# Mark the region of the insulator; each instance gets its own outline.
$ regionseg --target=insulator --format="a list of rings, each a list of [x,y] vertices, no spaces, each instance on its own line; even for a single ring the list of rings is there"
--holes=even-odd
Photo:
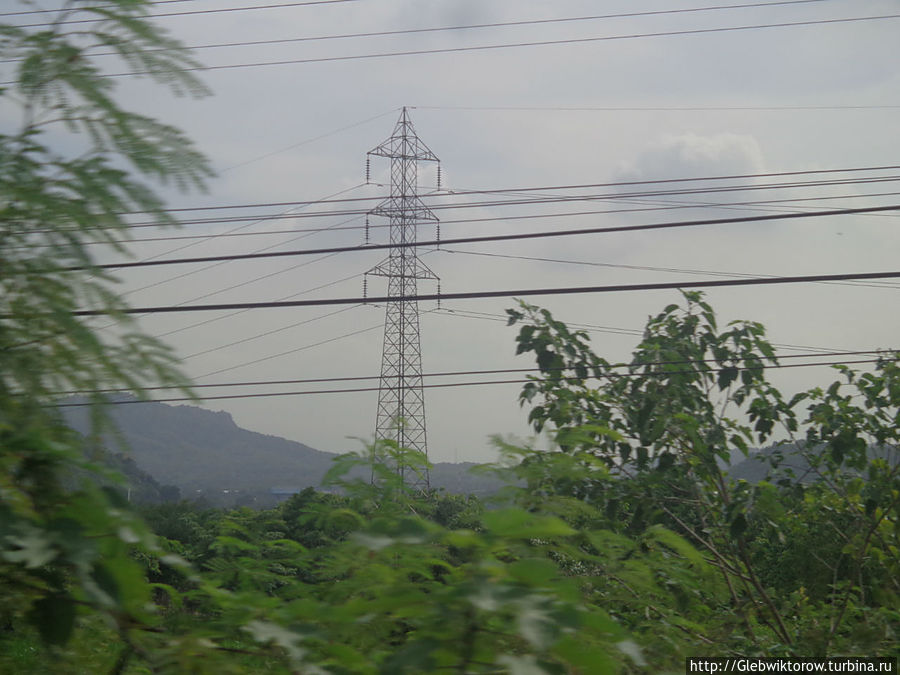
[[[367,297],[367,277],[368,276],[364,275],[363,282],[363,298],[364,302],[366,301]]]
[[[371,169],[370,164],[370,158],[371,157],[367,156],[366,161],[366,184],[370,184],[370,173]]]
[[[441,307],[441,285],[439,280],[437,283],[437,308],[440,309]]]
[[[438,221],[436,225],[436,248],[440,249],[441,231],[440,226],[440,222]]]
[[[440,190],[441,188],[441,166],[438,162],[437,169],[437,189]]]
[[[369,217],[367,213],[365,221],[365,243],[367,246],[370,242],[370,238]]]

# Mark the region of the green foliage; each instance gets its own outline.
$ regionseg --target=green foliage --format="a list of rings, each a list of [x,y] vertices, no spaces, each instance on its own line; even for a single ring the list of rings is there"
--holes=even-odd
[[[525,304],[509,312],[510,324],[523,323],[518,335],[518,353],[532,352],[541,372],[523,387],[519,402],[530,405],[529,419],[537,431],[549,429],[560,450],[545,454],[507,445],[502,448],[516,459],[514,472],[527,486],[523,499],[531,503],[574,499],[591,505],[610,528],[646,542],[649,533],[695,564],[698,559],[669,539],[677,532],[699,548],[718,572],[728,591],[715,624],[706,624],[706,635],[719,634],[723,644],[751,653],[831,654],[842,650],[865,651],[864,635],[874,649],[897,644],[888,627],[897,600],[898,502],[900,495],[898,450],[899,388],[897,355],[884,357],[874,373],[859,374],[840,366],[845,382],[785,399],[765,378],[765,366],[778,363],[759,323],[734,322],[720,331],[712,309],[698,293],[684,293],[685,307],[673,304],[651,319],[629,363],[613,365],[592,353],[584,333],[570,331],[546,311]],[[780,482],[752,484],[729,478],[726,468],[734,456],[746,455],[751,443],[765,443],[777,431],[800,451],[811,471],[803,477],[780,465],[783,452],[770,454]],[[674,575],[682,591],[697,592],[700,579],[694,574]],[[799,594],[800,606],[778,599],[784,593]],[[802,420],[798,408],[807,401],[809,414]],[[855,620],[870,626],[866,631],[853,630]],[[583,517],[584,509],[567,509]]]
[[[892,653],[896,648],[896,449],[891,422],[896,417],[896,369],[888,359],[870,376],[845,375],[851,388],[862,382],[868,396],[834,387],[785,402],[754,363],[773,358],[758,325],[738,323],[719,333],[712,312],[698,296],[688,295],[686,309],[671,307],[653,319],[626,377],[590,353],[587,343],[540,311],[521,345],[567,356],[542,358],[546,369],[522,394],[544,409],[532,421],[552,432],[560,447],[549,453],[498,441],[507,461],[497,470],[510,482],[501,504],[485,509],[475,500],[415,491],[405,479],[421,469],[424,458],[385,442],[339,459],[329,477],[338,494],[307,490],[270,512],[234,511],[208,521],[205,540],[194,529],[177,526],[197,517],[176,510],[161,531],[180,534],[166,544],[192,559],[205,573],[164,584],[172,630],[215,641],[251,639],[270,644],[271,651],[302,672],[366,673],[441,672],[680,672],[685,656],[707,653],[743,655],[823,655],[839,653]],[[814,476],[792,476],[779,466],[779,482],[749,483],[729,477],[725,459],[775,430],[806,433],[804,451]],[[558,371],[579,360],[605,378],[602,389]],[[865,450],[842,440],[840,462],[827,443],[840,434],[836,419],[864,440]],[[651,360],[653,350],[679,365],[679,371],[661,369],[663,357]],[[805,420],[795,411],[805,401],[810,405]]]
[[[84,459],[81,440],[63,426],[51,406],[63,391],[137,387],[144,383],[185,385],[168,348],[137,331],[114,287],[115,280],[96,267],[92,244],[106,244],[123,253],[122,240],[128,240],[127,212],[141,211],[160,224],[170,223],[159,198],[138,176],[182,188],[199,187],[210,172],[205,160],[178,130],[122,107],[115,97],[115,79],[103,77],[88,49],[112,49],[131,70],[152,72],[151,77],[177,93],[202,93],[202,88],[183,68],[193,63],[170,38],[147,20],[148,3],[137,0],[90,1],[70,1],[42,28],[0,25],[0,55],[15,72],[16,84],[1,91],[10,127],[0,132],[0,240],[3,272],[0,286],[0,594],[16,599],[0,607],[2,623],[15,627],[31,623],[46,645],[60,647],[71,639],[80,613],[103,613],[119,636],[124,662],[139,648],[131,634],[134,627],[153,627],[155,620],[149,605],[151,590],[137,556],[158,556],[158,547],[142,522],[126,509],[115,490],[98,487],[109,477],[102,467]],[[76,310],[93,310],[108,314],[116,329],[103,334]],[[101,19],[88,29],[62,21],[73,17]],[[101,423],[100,394],[91,393],[94,422]]]
[[[0,280],[1,326],[0,396],[49,402],[61,391],[137,386],[147,382],[181,382],[168,348],[136,331],[134,321],[122,313],[125,306],[112,287],[114,280],[95,266],[92,244],[105,243],[124,253],[123,241],[129,238],[126,213],[140,211],[159,224],[171,224],[159,198],[134,173],[183,188],[200,187],[210,172],[205,160],[179,130],[123,108],[115,99],[115,78],[105,78],[87,50],[99,47],[115,51],[132,70],[145,73],[178,93],[204,94],[203,86],[182,69],[195,63],[162,31],[146,20],[148,3],[122,0],[114,2],[72,2],[44,29],[0,26],[0,56],[13,62],[18,82],[1,95],[21,111],[19,126],[0,135],[0,240],[3,246],[4,275]],[[106,339],[72,311],[92,309],[111,314],[119,326],[115,340]],[[67,30],[61,19],[102,18],[91,30]]]
[[[576,531],[554,515],[533,513],[516,506],[485,512],[477,530],[448,528],[417,514],[427,512],[432,496],[409,494],[386,475],[384,483],[344,482],[348,502],[368,509],[357,515],[363,526],[327,549],[296,558],[300,567],[307,567],[307,587],[301,597],[280,607],[285,620],[307,623],[309,634],[300,642],[309,660],[331,672],[366,673],[437,672],[446,668],[460,672],[505,672],[529,664],[533,672],[568,672],[563,668],[591,662],[596,672],[618,672],[628,659],[617,645],[628,637],[624,630],[601,609],[584,604],[580,590],[548,556],[555,544],[576,535]],[[347,468],[360,460],[351,458]]]
[[[663,470],[689,455],[694,465],[729,459],[729,450],[746,452],[749,442],[764,443],[777,423],[794,430],[797,424],[792,409],[765,380],[764,364],[777,364],[772,347],[765,339],[763,326],[750,322],[734,322],[720,333],[712,310],[699,293],[685,293],[686,308],[673,304],[649,320],[642,339],[628,364],[614,366],[591,352],[584,332],[571,332],[546,311],[523,303],[521,311],[509,310],[510,324],[528,321],[519,331],[517,353],[533,352],[541,373],[524,386],[519,401],[532,406],[528,418],[538,431],[549,425],[554,428],[560,448],[586,447],[612,467],[621,462],[633,464],[639,471],[655,465]],[[747,407],[752,427],[722,413],[730,405]],[[591,386],[589,377],[605,382],[602,389]]]
[[[540,371],[520,392],[533,427],[551,433],[557,447],[549,453],[502,442],[509,482],[504,501],[487,509],[477,499],[411,489],[428,464],[422,455],[383,441],[340,459],[328,476],[333,494],[307,490],[272,511],[210,511],[185,502],[143,509],[149,528],[111,486],[112,476],[62,423],[52,407],[62,391],[88,391],[99,444],[104,388],[135,390],[145,383],[185,385],[169,349],[138,331],[110,277],[95,265],[96,243],[125,252],[128,212],[140,211],[159,225],[170,221],[146,180],[183,189],[201,187],[210,170],[179,130],[125,108],[115,99],[115,78],[105,78],[90,56],[95,46],[117,53],[125,67],[181,94],[206,93],[184,69],[195,63],[149,20],[146,0],[71,0],[45,28],[0,27],[0,55],[15,71],[16,84],[0,94],[22,113],[17,127],[0,132],[0,663],[9,672],[62,672],[543,673],[682,672],[684,657],[700,653],[824,655],[839,653],[896,653],[900,598],[900,363],[889,355],[869,374],[840,368],[841,382],[786,399],[766,380],[765,367],[778,362],[760,324],[739,321],[722,328],[700,293],[689,293],[651,319],[629,363],[614,365],[593,353],[586,337],[532,305],[509,311],[511,324],[520,323],[517,352],[533,354]],[[773,480],[753,484],[729,477],[728,462],[778,435],[805,458],[806,476],[779,466],[783,452],[772,452]],[[79,309],[106,314],[116,330],[100,331]],[[100,19],[92,24],[64,23],[72,17]]]

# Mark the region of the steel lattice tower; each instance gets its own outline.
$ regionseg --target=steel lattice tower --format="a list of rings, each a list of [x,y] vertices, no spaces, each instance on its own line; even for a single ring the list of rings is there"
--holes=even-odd
[[[418,138],[404,106],[391,137],[369,152],[368,156],[382,156],[390,159],[391,179],[390,196],[373,209],[369,214],[389,218],[390,247],[388,257],[365,274],[388,277],[388,284],[381,371],[375,433],[376,441],[393,440],[402,448],[419,451],[427,456],[427,444],[418,301],[415,300],[418,280],[439,280],[436,274],[419,260],[416,246],[418,225],[427,222],[437,223],[438,219],[417,195],[418,163],[424,161],[439,162],[438,157]],[[424,490],[429,486],[427,472],[422,476],[411,473],[403,478],[407,484]],[[404,467],[397,467],[402,476]]]

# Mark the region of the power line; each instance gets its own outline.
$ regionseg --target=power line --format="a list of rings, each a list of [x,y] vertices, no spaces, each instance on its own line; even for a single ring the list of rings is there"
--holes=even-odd
[[[673,273],[679,273],[737,278],[766,278],[774,277],[778,275],[749,274],[706,270],[621,264],[530,256],[481,252],[476,251],[443,250],[445,253],[518,260],[608,268]],[[881,283],[831,282],[846,285],[895,289],[900,288],[897,284]]]
[[[325,203],[331,201],[333,197],[353,191],[365,184],[359,184],[352,187],[348,188],[332,193],[321,200],[303,203],[293,206],[282,214],[277,214],[277,217],[294,218],[301,217],[305,217],[306,214],[302,214],[290,213],[292,210],[305,208],[315,203]],[[252,216],[247,223],[221,234],[230,234],[259,223],[264,222],[273,216],[266,217]],[[152,257],[154,258],[176,252],[193,246],[197,244],[188,244],[159,254]],[[258,252],[265,251],[272,246],[255,251]],[[209,238],[214,238],[222,235],[212,234]],[[218,222],[236,222],[231,220]],[[249,219],[245,218],[238,222],[242,222]],[[192,223],[180,223],[183,225]]]
[[[176,305],[123,309],[119,313],[132,314],[144,314],[201,311],[219,311],[239,309],[255,309],[378,303],[404,301],[427,301],[519,297],[661,290],[673,290],[687,288],[711,288],[737,286],[774,285],[831,281],[900,278],[900,271],[811,275],[747,279],[735,279],[614,285],[484,291],[431,294],[421,294],[409,297],[389,297],[391,296],[317,299],[278,302],[266,301],[246,303],[225,303],[221,304],[180,306]],[[109,314],[107,310],[79,310],[71,313],[76,316],[97,316]]]
[[[305,139],[287,146],[238,163],[221,170],[220,173],[233,170],[280,153],[297,148],[351,129],[381,118],[389,114],[396,112],[396,108],[365,119],[313,137]]]
[[[323,341],[233,365],[201,376],[205,377],[231,371],[319,346],[379,328],[381,324],[344,334]],[[329,317],[339,313],[357,308],[360,305],[344,307],[340,310],[279,329],[258,334],[248,338],[183,357],[188,359],[272,335],[283,330]],[[440,314],[447,316],[485,319],[507,323],[508,316],[466,310],[460,311],[437,307],[426,312]],[[629,335],[643,335],[641,330],[565,322],[571,327],[578,329],[585,329],[591,332],[600,332]],[[855,352],[819,347],[802,347],[794,345],[776,344],[777,347],[796,351],[801,350],[812,351],[815,355],[822,356],[859,353],[872,353],[879,350],[870,350]],[[795,358],[790,355],[783,358]],[[368,304],[369,308],[377,305]]]
[[[453,318],[463,318],[485,320],[507,324],[509,319],[508,315],[452,308],[442,307],[435,310],[436,314]],[[583,330],[587,332],[599,332],[619,335],[638,336],[643,334],[643,330],[637,329],[562,321],[568,326],[577,330]]]
[[[198,377],[206,377],[236,370],[247,366],[256,364],[328,344],[350,337],[368,332],[382,327],[381,323],[362,329],[356,330],[313,343],[305,345],[282,352],[247,361],[204,374]],[[308,323],[329,317],[342,312],[358,308],[363,305],[354,305],[345,307],[338,311],[317,317],[301,323]],[[246,342],[263,337],[267,337],[276,331],[269,332],[268,331],[248,338]],[[229,347],[234,345],[229,344],[206,350],[203,354],[208,353]],[[192,358],[201,354],[194,354],[183,358]],[[434,309],[426,313],[438,310]],[[375,305],[367,305],[372,307]]]
[[[40,9],[26,10],[11,12],[6,12],[0,13],[0,17],[28,15],[36,14],[59,13],[65,11],[73,11],[75,8],[68,10],[64,8],[56,8],[54,9]],[[152,5],[167,4],[185,2],[191,2],[196,0],[151,0],[148,4]],[[93,8],[91,9],[117,9],[112,5],[107,5],[109,6]]]
[[[211,264],[198,270],[194,270],[131,290],[122,295],[128,295],[159,286],[214,268],[225,263],[221,262]],[[308,231],[286,241],[257,249],[252,253],[260,253],[285,244],[297,241],[312,236],[317,232],[336,228],[353,220],[352,218],[314,232]],[[258,220],[235,228],[219,235],[210,235],[210,239],[228,234],[233,234],[242,229],[263,221]],[[164,255],[196,245],[203,242],[195,242],[159,254],[150,258],[145,258],[144,262],[160,255]],[[289,268],[294,269],[315,263],[328,258],[335,254],[327,254],[313,260]],[[271,276],[277,273],[270,275],[264,275],[233,286],[228,290],[251,284],[266,276]],[[329,198],[355,189],[360,186],[356,186],[331,194]],[[185,302],[191,302],[201,298],[192,298]],[[213,294],[208,294],[200,297],[207,297]]]
[[[191,298],[178,304],[182,305],[191,302],[223,292],[250,285],[264,279],[314,264],[330,258],[338,254],[330,253],[278,271],[264,274],[219,290]],[[226,263],[227,261],[209,265],[198,270],[191,271],[137,288],[122,294],[123,296],[167,284],[177,280],[215,268]],[[284,296],[284,299],[295,297],[326,288],[360,276],[360,274],[355,274],[344,278],[322,284],[318,286]],[[110,327],[116,324],[111,324]]]
[[[576,217],[597,215],[626,214],[701,209],[748,210],[781,213],[806,213],[812,215],[829,207],[808,205],[804,208],[770,208],[776,205],[880,197],[894,197],[900,194],[895,192],[844,194],[840,195],[731,202],[652,200],[628,196],[623,197],[585,196],[581,201],[605,201],[613,203],[640,204],[663,204],[658,206],[646,206],[635,208],[596,209],[572,211],[557,211],[546,213],[468,218],[441,219],[441,226],[477,223]],[[290,243],[323,232],[355,231],[387,228],[388,224],[376,223],[365,225],[346,225],[353,221],[361,219],[365,212],[360,211],[358,216],[328,226],[244,232],[238,231],[252,225],[269,221],[298,219],[308,217],[327,217],[340,215],[334,212],[306,214],[281,213],[268,216],[260,214],[243,218],[233,218],[225,220],[183,221],[181,225],[228,223],[250,221],[245,225],[223,232],[206,234],[162,236],[106,241],[94,241],[84,242],[85,246],[106,246],[111,243],[134,244],[173,241],[194,241],[189,246],[198,245],[210,240],[237,237],[248,237],[300,235],[257,250],[259,252]],[[31,244],[9,247],[8,250],[28,250],[50,247],[54,244]],[[532,200],[528,205],[542,205],[556,200]],[[890,217],[898,216],[890,213],[874,213],[863,215]],[[184,246],[153,256],[154,258],[189,247]],[[507,205],[498,201],[499,206]],[[455,208],[451,205],[443,208]]]
[[[351,376],[253,381],[242,381],[198,384],[194,383],[190,385],[192,389],[227,388],[235,388],[265,386],[280,386],[292,384],[311,384],[375,380],[379,379],[381,375]],[[543,372],[562,372],[573,368],[567,367],[544,369],[533,367],[527,368],[481,369],[424,373],[422,377],[429,378]],[[130,388],[125,387],[88,390],[74,390],[62,392],[56,395],[76,395],[158,391],[176,389],[181,389],[181,385],[160,385]],[[823,353],[778,355],[777,359],[818,358],[844,356],[899,354],[900,352],[894,350],[875,349],[871,350],[838,351]],[[721,362],[713,358],[706,359],[691,359],[643,362],[641,366],[701,365]],[[610,364],[610,368],[629,368],[631,363]],[[718,372],[718,369],[707,369],[699,372]],[[823,362],[814,362],[807,365],[817,365]],[[829,361],[826,365],[833,365],[835,361]],[[851,363],[846,360],[837,363]],[[597,379],[593,376],[584,379]]]
[[[251,310],[247,309],[243,309],[202,321],[180,328],[171,330],[154,336],[156,339],[162,338],[188,330],[206,325],[236,316]],[[359,274],[354,274],[316,287],[298,292],[291,293],[278,299],[278,301],[285,301],[327,287],[341,283],[360,276]],[[331,256],[323,256],[323,258],[319,258],[311,262],[317,262]]]
[[[232,286],[186,300],[179,303],[175,306],[184,306],[188,303],[204,298],[212,296],[225,291],[249,285],[270,276],[316,263],[331,257],[336,254],[330,254],[284,270],[271,274],[264,275]],[[280,300],[285,300],[297,297],[330,287],[361,276],[361,274],[355,274],[344,278],[321,284],[317,286],[283,296]],[[203,321],[184,327],[178,329],[170,330],[162,334],[153,337],[160,338],[172,335],[190,329],[218,321],[238,315],[249,310],[240,310],[228,314]],[[160,285],[188,275],[189,273],[184,275],[146,286],[137,290],[142,290],[151,287]],[[206,353],[219,350],[237,343],[233,343],[208,350],[202,353]],[[100,328],[101,330],[115,327],[117,324],[113,323]],[[258,335],[238,342],[246,342],[262,336]],[[308,321],[300,322],[300,324],[311,322],[318,319],[313,319]]]
[[[550,191],[554,188],[510,190],[492,192],[480,191],[446,191],[421,195],[425,197],[454,197],[466,194],[507,194],[515,199],[429,204],[431,210],[475,209],[502,206],[527,206],[586,201],[602,201],[632,199],[649,197],[693,195],[771,190],[854,185],[866,185],[900,180],[900,175],[811,181],[777,182],[758,184],[746,184],[629,192],[614,192],[594,194],[522,196],[514,193],[521,192]],[[299,214],[254,214],[242,216],[213,217],[179,221],[179,225],[225,224],[237,222],[274,220],[298,218],[312,218],[365,215],[371,211],[368,207],[322,211],[316,211]],[[384,201],[385,196],[337,199],[325,199],[308,202],[296,202],[297,208],[313,205]],[[129,228],[160,227],[157,222],[131,223]],[[892,195],[897,193],[882,193],[871,195],[853,195],[859,197]],[[833,199],[841,197],[820,197],[808,199]],[[231,207],[211,207],[203,210],[223,209]],[[283,206],[287,204],[273,204],[264,206]],[[576,188],[556,188],[558,190]]]
[[[739,111],[795,111],[862,110],[899,109],[900,105],[888,104],[877,104],[855,105],[839,104],[841,105],[790,105],[768,106],[448,106],[422,105],[409,107],[425,110],[438,110],[480,112],[485,111],[502,112],[506,111],[513,112],[716,112]]]
[[[622,181],[518,187],[449,190],[427,196],[495,194],[599,188],[617,188],[622,187],[747,179],[770,178],[824,174],[887,171],[900,169],[900,164],[857,167],[845,167],[826,169],[734,174],[662,179]],[[325,203],[344,203],[354,201],[371,201],[384,199],[384,196],[331,200],[329,197],[311,200],[267,202],[206,206],[181,207],[160,209],[159,212],[169,213],[252,208],[272,208],[313,205]],[[825,184],[817,182],[799,183],[773,184],[777,187],[801,186]],[[152,212],[136,210],[119,212],[115,215],[140,215]],[[865,180],[878,180],[882,177],[876,176]]]
[[[537,41],[426,49],[321,57],[217,65],[184,67],[183,71],[212,71],[259,67],[373,59],[438,54],[459,53],[516,48],[594,43],[608,41],[660,37],[682,36],[776,28],[807,26],[883,20],[900,18],[900,14],[882,15],[763,24],[644,33]],[[152,75],[151,70],[102,74],[101,77],[120,77]],[[15,82],[1,83],[7,85]]]
[[[897,196],[900,192],[882,192],[884,193],[848,194],[814,197],[803,197],[774,200],[758,200],[735,202],[654,202],[632,197],[602,197],[584,196],[582,201],[601,201],[635,203],[662,203],[662,206],[622,209],[612,209],[566,212],[557,212],[519,216],[504,216],[468,219],[445,219],[441,221],[442,225],[478,222],[492,222],[525,219],[535,219],[657,211],[670,211],[690,209],[745,209],[792,213],[816,213],[812,211],[760,208],[766,206],[803,202]],[[325,227],[316,227],[288,230],[268,230],[256,232],[237,232],[233,230],[221,233],[197,235],[179,235],[116,240],[115,243],[132,244],[167,241],[200,240],[219,238],[265,236],[357,230],[367,229],[365,225],[355,225],[349,226],[334,225]],[[292,214],[277,214],[270,216],[254,216],[254,223],[272,220],[292,219],[300,216]],[[386,224],[369,224],[369,229],[387,228]],[[88,245],[108,245],[108,241],[84,242]],[[540,205],[554,202],[536,200],[528,204]],[[50,246],[37,244],[32,246],[11,248],[36,248]],[[828,207],[807,206],[807,209],[825,209]],[[325,213],[317,217],[333,215]],[[281,242],[277,245],[282,245],[290,242]],[[215,223],[225,221],[209,221]]]
[[[507,324],[509,317],[505,315],[469,310],[442,307],[435,310],[438,315],[453,317],[486,320]],[[566,325],[577,330],[634,336],[643,336],[643,330],[564,321]],[[836,353],[846,351],[834,349],[829,347],[818,347],[806,345],[798,345],[782,343],[771,343],[775,348],[793,351],[807,351],[822,355],[832,352]],[[865,350],[859,353],[867,353]]]
[[[617,214],[623,213],[628,214],[704,208],[718,208],[726,210],[743,207],[772,212],[814,216],[819,215],[823,211],[803,211],[797,210],[752,208],[756,205],[763,205],[769,203],[774,203],[798,201],[807,201],[805,198],[794,200],[774,200],[754,202],[722,203],[690,203],[679,205],[670,205],[651,207],[569,211],[535,214],[498,216],[458,219],[445,219],[441,221],[442,226],[458,224],[463,224],[493,222],[510,222],[520,220],[540,220],[550,218],[581,217],[585,216]],[[603,201],[633,203],[641,203],[632,198],[605,198]],[[896,214],[884,213],[870,213],[860,215],[879,216],[893,216]],[[440,245],[452,243],[450,239],[442,239]],[[811,199],[830,199],[824,197]],[[861,195],[865,196],[882,196],[880,195]],[[823,209],[827,207],[809,207]]]
[[[635,208],[601,209],[521,215],[457,219],[442,219],[442,225],[494,222],[507,222],[517,220],[535,220],[593,215],[626,214],[697,209],[749,210],[782,213],[808,213],[813,215],[817,212],[809,209],[828,209],[821,206],[806,206],[806,210],[781,208],[765,208],[773,205],[803,202],[897,196],[900,192],[852,194],[772,200],[759,200],[736,202],[652,201],[630,197],[622,198],[612,198],[602,197],[602,201],[631,203],[660,204],[664,205]],[[151,237],[105,241],[83,242],[86,246],[91,245],[104,246],[110,243],[133,244],[193,240],[200,244],[205,240],[224,238],[287,235],[304,235],[268,247],[280,246],[316,233],[361,230],[367,229],[365,225],[345,225],[355,220],[361,220],[359,216],[330,226],[285,230],[269,230],[253,232],[236,232],[239,228],[221,233]],[[277,214],[269,217],[255,216],[253,224],[271,220],[292,219],[301,215]],[[7,248],[13,250],[45,248],[52,244],[32,244]],[[368,225],[368,229],[387,228],[387,224],[376,223]],[[889,213],[868,214],[874,216],[897,217]],[[596,197],[586,197],[585,201],[601,201]]]
[[[181,16],[226,13],[246,11],[275,9],[354,2],[360,0],[307,0],[300,2],[292,2],[288,3],[212,9],[192,10],[181,12],[174,12],[150,14],[147,18],[154,19]],[[105,22],[106,18],[101,19],[72,19],[59,21],[54,24],[43,23],[15,26],[19,28],[39,28],[54,25],[67,25]],[[36,10],[28,13],[51,12],[55,10]],[[168,0],[171,2],[176,0]]]
[[[381,326],[378,324],[286,351],[257,358],[204,374],[203,377],[229,372],[248,366],[271,360],[335,342],[350,337],[375,330]],[[284,330],[330,317],[356,308],[359,306],[347,306],[339,310],[281,328],[252,336],[248,338],[202,351],[183,357],[189,359],[265,337]],[[452,310],[444,308],[434,308],[427,312],[458,318],[476,318],[507,323],[508,316],[499,315],[467,310]],[[864,350],[858,351],[836,350],[828,348],[778,344],[774,344],[777,348],[798,351],[813,351],[809,356],[818,356],[845,355],[875,353],[880,350]],[[572,328],[598,332],[642,336],[641,330],[565,322]],[[797,358],[793,354],[778,358]],[[228,316],[241,313],[237,312]]]
[[[458,237],[450,239],[388,244],[374,244],[282,251],[175,259],[152,260],[98,264],[91,267],[77,266],[64,268],[60,271],[82,271],[94,269],[122,269],[173,264],[193,264],[223,261],[258,259],[306,255],[381,250],[393,247],[437,247],[457,244],[490,242],[588,235],[593,234],[669,229],[703,226],[732,224],[871,213],[876,213],[900,210],[900,205],[828,210],[811,213],[783,213],[731,218],[721,218],[616,226],[484,236]]]
[[[185,46],[190,50],[260,46],[306,42],[391,36],[479,29],[515,27],[592,21],[622,18],[634,18],[647,16],[666,15],[787,5],[817,3],[829,0],[785,0],[777,2],[760,2],[754,3],[636,12],[513,21],[406,29],[299,37],[293,38],[229,42]],[[117,55],[117,52],[101,52],[91,56],[100,56]],[[150,50],[154,51],[169,51],[167,50]]]
[[[341,389],[317,390],[218,395],[205,397],[200,401],[260,398],[290,396],[377,392],[378,386]],[[883,359],[861,359],[857,360],[807,363],[731,367],[739,372],[772,369],[780,369],[817,366],[827,366],[878,363]],[[423,384],[422,388],[451,388],[492,385],[526,384],[535,380],[529,379],[498,380]],[[644,373],[608,373],[601,379],[612,379],[657,376],[667,376],[698,372],[693,370],[675,371],[667,370]],[[106,401],[106,405],[144,403],[194,402],[198,400],[189,396],[150,400],[130,399]],[[57,403],[53,407],[80,407],[92,405],[88,402],[72,402],[68,403]],[[562,377],[560,381],[582,381],[587,378],[575,377]],[[724,368],[706,369],[702,372],[721,372]],[[509,372],[519,372],[513,369]]]
[[[224,349],[253,341],[264,337],[268,337],[287,330],[325,319],[356,308],[353,306],[348,306],[319,316],[293,323],[289,325],[285,326],[249,337],[238,340],[222,345],[200,351],[181,357],[182,360],[186,360],[209,354]]]
[[[346,338],[351,337],[382,328],[384,323],[381,323],[364,328],[359,329],[326,339],[291,349],[280,353],[258,358],[241,364],[209,372],[197,377],[206,377],[234,370],[296,353],[335,342]]]

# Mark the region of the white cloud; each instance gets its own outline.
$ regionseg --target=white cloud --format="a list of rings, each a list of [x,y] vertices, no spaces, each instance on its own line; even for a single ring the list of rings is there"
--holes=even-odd
[[[633,161],[622,166],[618,172],[622,180],[660,180],[754,174],[764,172],[766,166],[760,144],[753,136],[735,133],[717,133],[709,135],[689,132],[675,135],[667,135],[655,143],[643,149]]]

